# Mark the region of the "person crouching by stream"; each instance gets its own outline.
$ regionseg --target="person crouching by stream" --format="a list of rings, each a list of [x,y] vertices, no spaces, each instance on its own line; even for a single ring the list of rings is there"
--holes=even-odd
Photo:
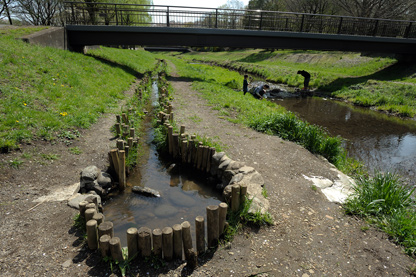
[[[265,84],[263,85],[261,85],[257,87],[252,91],[251,92],[252,95],[257,99],[263,99],[266,92],[266,90],[270,88],[269,85]]]
[[[310,79],[311,75],[307,71],[301,70],[296,73],[299,74],[304,77],[304,85],[303,90],[308,90]]]

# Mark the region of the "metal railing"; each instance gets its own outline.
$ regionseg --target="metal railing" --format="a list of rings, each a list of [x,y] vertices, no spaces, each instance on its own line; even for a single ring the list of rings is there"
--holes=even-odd
[[[172,6],[148,5],[120,4],[112,3],[64,2],[66,25],[112,25],[162,27],[207,28],[238,30],[251,30],[295,32],[322,34],[336,34],[416,39],[416,21],[393,20],[373,18],[360,18],[345,16],[339,16],[271,11],[219,9],[207,8]]]

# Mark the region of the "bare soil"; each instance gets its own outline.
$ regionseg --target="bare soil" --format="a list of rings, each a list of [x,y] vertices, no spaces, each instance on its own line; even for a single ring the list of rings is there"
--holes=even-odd
[[[366,229],[367,224],[359,219],[345,215],[340,205],[328,201],[322,193],[311,188],[312,183],[302,176],[320,176],[333,180],[337,175],[331,170],[332,165],[295,144],[276,137],[262,134],[220,118],[217,113],[200,97],[198,92],[191,89],[189,82],[173,77],[169,79],[176,90],[173,103],[175,116],[178,125],[185,125],[188,133],[209,136],[224,145],[228,156],[255,168],[264,178],[271,206],[270,213],[275,217],[275,225],[261,228],[246,228],[239,233],[230,244],[220,246],[214,251],[210,251],[199,260],[200,266],[191,272],[184,261],[171,262],[158,269],[149,262],[133,261],[127,275],[138,276],[355,276],[409,276],[411,268],[415,267],[414,261],[403,253],[403,249],[390,241],[387,235],[372,228]],[[102,261],[98,252],[88,250],[82,236],[73,226],[73,218],[78,212],[67,206],[67,201],[39,202],[33,201],[60,188],[70,186],[79,181],[79,172],[91,164],[103,169],[107,167],[107,152],[114,144],[110,130],[115,118],[113,114],[106,114],[91,129],[83,131],[81,137],[68,146],[63,142],[38,142],[23,146],[21,151],[0,155],[0,276],[121,276],[116,266],[111,270],[108,264]],[[17,170],[9,166],[9,161],[18,159],[25,161]],[[76,155],[70,152],[68,147],[78,147],[83,153]],[[52,154],[60,158],[52,160],[44,159]]]

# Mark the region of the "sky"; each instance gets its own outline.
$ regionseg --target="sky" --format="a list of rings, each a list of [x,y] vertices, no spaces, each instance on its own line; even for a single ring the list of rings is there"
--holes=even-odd
[[[206,1],[198,0],[153,0],[153,4],[156,5],[182,6],[195,7],[197,7],[216,8],[224,4],[226,4],[227,0],[210,0]],[[241,0],[244,4],[244,6],[248,5],[249,0]]]

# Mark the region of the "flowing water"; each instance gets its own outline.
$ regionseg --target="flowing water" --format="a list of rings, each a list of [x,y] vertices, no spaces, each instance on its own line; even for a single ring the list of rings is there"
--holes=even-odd
[[[415,165],[416,159],[416,121],[409,119],[403,119],[391,116],[365,108],[355,107],[342,102],[328,99],[306,97],[308,98],[286,98],[281,100],[275,99],[271,100],[291,111],[295,113],[302,119],[310,123],[324,127],[332,136],[340,136],[345,139],[345,146],[350,156],[362,161],[372,173],[375,170],[397,172],[408,181],[410,185],[415,185],[416,169]]]
[[[113,222],[115,235],[120,238],[123,246],[126,246],[126,232],[128,228],[133,227],[148,227],[152,229],[168,227],[187,221],[191,222],[191,234],[194,234],[194,221],[197,216],[202,216],[206,217],[206,207],[209,205],[216,205],[223,201],[220,193],[212,188],[207,186],[204,178],[199,174],[186,169],[182,169],[160,159],[155,147],[152,143],[153,137],[153,130],[149,119],[145,124],[146,132],[144,147],[141,151],[143,154],[138,165],[128,178],[126,190],[106,201],[104,205],[104,210],[105,220]],[[131,191],[132,186],[147,187],[159,191],[162,197],[151,197],[138,194]],[[153,85],[153,93],[151,101],[155,106],[158,97],[157,94],[158,88],[156,82]]]

